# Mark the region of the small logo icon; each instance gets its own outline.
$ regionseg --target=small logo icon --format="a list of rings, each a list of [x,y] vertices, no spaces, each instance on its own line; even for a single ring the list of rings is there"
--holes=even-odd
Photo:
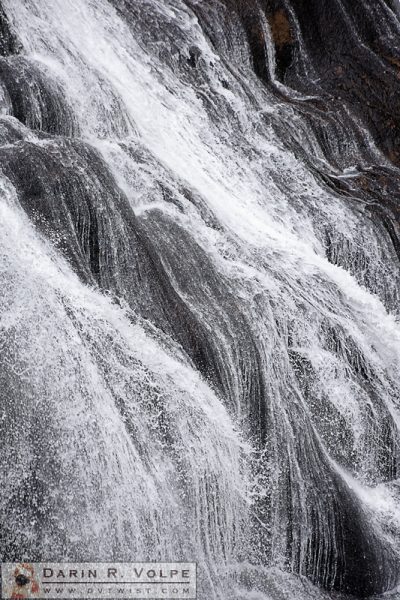
[[[34,567],[28,563],[18,563],[15,568],[13,573],[14,579],[14,583],[10,598],[17,600],[22,600],[32,598],[36,598],[39,591],[39,585],[35,575]]]

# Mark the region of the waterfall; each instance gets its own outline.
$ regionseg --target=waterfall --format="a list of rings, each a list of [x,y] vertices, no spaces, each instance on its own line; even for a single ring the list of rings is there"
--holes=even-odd
[[[390,137],[398,125],[388,112],[398,77],[399,4],[375,0],[329,0],[324,7],[314,0],[0,0],[0,291],[1,489],[1,561],[197,561],[199,600],[320,600],[373,597],[400,588],[400,391],[399,158]],[[356,73],[353,87],[343,79],[352,67]],[[382,103],[378,94],[383,84],[389,90]]]

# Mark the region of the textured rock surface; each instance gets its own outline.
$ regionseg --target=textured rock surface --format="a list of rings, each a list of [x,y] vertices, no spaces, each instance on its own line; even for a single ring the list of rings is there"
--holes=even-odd
[[[1,480],[0,517],[6,524],[0,538],[1,559],[96,560],[152,558],[199,561],[200,600],[337,598],[336,592],[362,598],[385,592],[399,584],[400,516],[398,506],[400,332],[398,328],[400,236],[400,93],[400,25],[395,6],[380,0],[183,0],[53,0],[1,0],[0,5],[0,67],[1,269],[0,273],[2,436],[0,459],[8,467]]]

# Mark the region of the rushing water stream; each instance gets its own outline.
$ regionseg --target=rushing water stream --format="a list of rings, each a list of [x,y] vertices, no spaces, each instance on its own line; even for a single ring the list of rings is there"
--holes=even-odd
[[[316,2],[287,1],[271,21],[262,2],[203,0],[0,0],[0,230],[1,552],[2,560],[102,561],[159,560],[198,561],[199,600],[318,600],[379,595],[400,585],[400,481],[398,477],[400,414],[400,358],[398,226],[399,173],[393,152],[352,106],[325,89],[301,24]],[[395,7],[376,0],[377,39],[400,39]],[[333,13],[339,6],[362,48],[367,48],[347,1],[329,0]]]

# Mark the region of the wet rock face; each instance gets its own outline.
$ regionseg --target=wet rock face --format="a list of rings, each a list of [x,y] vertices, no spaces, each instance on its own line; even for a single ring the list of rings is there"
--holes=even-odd
[[[340,170],[352,163],[360,171],[358,176],[349,181],[333,179],[320,162],[317,166],[307,148],[306,132],[302,139],[291,128],[290,120],[284,123],[279,118],[271,123],[286,146],[313,167],[318,176],[340,195],[356,195],[368,206],[367,210],[388,231],[398,255],[400,247],[399,224],[398,179],[396,169],[399,163],[400,125],[400,95],[398,91],[400,83],[399,20],[393,4],[382,2],[342,3],[332,0],[327,3],[307,2],[300,0],[264,0],[258,3],[253,0],[223,0],[223,8],[218,14],[218,21],[210,18],[212,2],[206,7],[201,3],[188,0],[188,4],[195,13],[217,52],[223,52],[227,62],[239,59],[228,46],[221,43],[221,26],[242,45],[248,45],[254,71],[258,77],[279,102],[288,105],[314,134],[324,161]],[[375,164],[385,158],[392,162],[394,169],[383,169]],[[382,187],[371,182],[371,175],[385,182]],[[374,143],[384,157],[377,161]],[[365,166],[368,171],[373,166],[374,174],[364,173]]]
[[[388,157],[397,164],[400,158],[400,96],[398,92],[400,81],[399,21],[391,3],[379,2],[340,2],[333,0],[323,3],[315,1],[291,0],[272,2],[264,0],[263,7],[270,23],[272,37],[276,47],[278,67],[278,77],[289,86],[309,94],[315,92],[329,97],[328,101],[333,107],[335,103],[346,104],[366,125],[372,134],[376,143]],[[310,65],[317,76],[309,77],[304,75],[306,69],[310,74]],[[255,45],[254,52],[256,65],[259,50]]]
[[[286,10],[282,8],[267,12],[267,17],[271,32],[272,39],[275,46],[276,58],[276,66],[278,77],[283,78],[286,71],[290,66],[293,60],[294,53],[295,35],[289,16]]]
[[[359,135],[360,123],[370,135],[380,150],[394,163],[393,167],[378,166],[367,144],[354,159],[369,165],[351,179],[332,179],[319,165],[314,167],[316,172],[338,195],[359,197],[373,221],[380,221],[389,234],[395,249],[399,255],[399,184],[396,166],[399,160],[400,98],[398,91],[400,83],[399,23],[391,5],[382,1],[372,2],[301,0],[270,0],[256,1],[224,0],[226,19],[233,25],[239,23],[250,49],[254,71],[266,87],[275,94],[279,101],[290,105],[310,125],[328,162],[340,166],[340,153],[332,142],[336,140],[345,147],[345,134],[337,129],[338,122],[355,138]],[[291,525],[286,554],[292,569],[305,575],[319,586],[364,597],[389,589],[396,584],[396,559],[390,550],[381,545],[372,533],[368,533],[367,516],[357,508],[353,493],[332,473],[321,452],[315,471],[324,470],[325,487],[334,491],[331,497],[309,497],[310,512],[309,519],[313,523],[304,565],[300,556],[296,539],[296,526]],[[218,48],[217,35],[202,5],[194,3],[192,7],[213,43]],[[395,478],[396,468],[389,457],[393,455],[392,434],[388,430],[388,455],[381,460],[388,480]],[[330,526],[335,532],[335,550],[327,546],[328,532],[321,527],[320,514],[330,514]],[[279,124],[280,138],[293,150],[293,141]],[[302,472],[303,481],[310,477],[309,490],[318,489],[310,474],[315,470],[310,468],[310,473]],[[296,509],[294,499],[289,497],[287,510],[292,519]],[[259,506],[260,513],[265,521],[269,519],[268,508]],[[309,160],[300,144],[295,150],[297,155]],[[295,439],[311,439],[311,435],[298,431]],[[274,51],[274,69],[271,68],[271,43]],[[288,468],[288,481],[292,477]]]
[[[22,123],[31,129],[45,132],[56,135],[73,136],[77,129],[73,117],[65,100],[64,95],[58,84],[33,61],[18,55],[0,59],[0,75],[9,111],[14,116]]]
[[[21,51],[22,47],[20,43],[17,39],[10,26],[8,18],[0,1],[0,56],[6,56],[10,55],[15,54]]]
[[[400,249],[399,226],[400,221],[399,186],[396,170],[381,171],[381,167],[375,168],[376,158],[370,152],[373,143],[396,168],[400,165],[400,9],[392,0],[367,0],[360,2],[332,0],[322,3],[317,0],[264,0],[258,3],[253,0],[223,0],[228,20],[240,22],[250,49],[254,71],[266,86],[277,95],[279,101],[290,103],[313,130],[328,163],[336,166],[340,158],[336,144],[337,140],[345,148],[349,140],[364,137],[363,147],[359,149],[361,155],[353,160],[374,166],[374,174],[362,174],[351,182],[351,192],[364,200],[374,217],[379,219],[389,234],[397,253]],[[293,149],[293,138],[277,123],[281,138]],[[341,194],[350,192],[347,182],[329,182]],[[208,24],[200,7],[195,4],[194,9],[206,29]],[[268,48],[268,37],[274,49],[273,71]],[[295,150],[298,155],[307,155],[300,143]],[[377,178],[385,183],[381,186],[372,183]],[[321,172],[319,167],[320,175],[325,181],[329,175]],[[365,144],[365,131],[372,137]]]
[[[343,317],[334,311],[342,307],[348,321],[358,323],[327,277],[314,280],[324,302],[332,294],[332,305],[315,300],[315,312],[305,308],[310,297],[310,280],[297,279],[299,263],[293,285],[291,271],[283,262],[276,276],[260,251],[253,272],[267,273],[282,291],[278,296],[272,286],[264,297],[253,281],[240,288],[240,274],[220,268],[219,255],[209,255],[192,222],[223,234],[225,228],[199,193],[171,175],[139,142],[129,140],[129,128],[115,128],[127,138],[118,148],[130,167],[146,170],[146,186],[137,184],[133,206],[100,149],[88,142],[61,83],[33,58],[24,54],[0,5],[0,83],[7,111],[0,119],[0,168],[14,188],[19,204],[40,237],[47,240],[86,286],[113,298],[179,348],[179,358],[202,377],[232,415],[240,408],[241,426],[261,458],[254,467],[255,479],[266,483],[254,509],[254,555],[261,565],[274,565],[278,557],[289,571],[306,577],[318,587],[367,597],[398,585],[398,557],[339,468],[356,475],[362,448],[372,454],[370,478],[373,483],[395,481],[398,474],[398,430],[377,382],[381,375],[337,322]],[[398,163],[398,94],[400,58],[397,53],[398,24],[394,5],[374,0],[186,0],[183,4],[195,13],[221,59],[231,70],[223,75],[241,74],[246,92],[246,76],[276,110],[259,118],[260,129],[267,122],[285,148],[322,183],[318,191],[330,189],[329,202],[341,197],[355,202],[373,223],[380,220],[383,241],[385,232],[400,258],[398,171],[394,165],[376,160],[360,121],[392,163]],[[196,91],[201,90],[205,107],[222,122],[227,105],[212,105],[208,78],[204,53],[189,36],[185,54],[179,24],[158,15],[157,5],[133,0],[107,0],[146,48],[157,46],[156,55]],[[331,327],[317,320],[319,349],[346,367],[346,376],[373,407],[364,424],[365,440],[355,451],[353,425],[320,390],[321,374],[303,350],[314,348],[302,332],[292,332],[303,318],[305,332],[321,313],[337,316]],[[353,254],[329,228],[325,246],[322,241],[320,260],[350,270],[335,252],[339,246],[345,259]],[[19,547],[30,547],[24,538],[14,540],[11,530],[0,535],[6,557],[18,557]],[[279,163],[275,173],[266,159],[263,168],[271,170],[289,200],[298,192],[287,191]],[[123,390],[115,402],[124,419],[130,409]],[[113,389],[105,350],[98,353]],[[357,150],[343,159],[341,149],[352,142]],[[38,497],[45,496],[36,480],[29,484]],[[126,427],[134,439],[138,417]],[[220,82],[225,89],[233,88],[234,76]],[[46,440],[45,429],[37,445],[39,456]],[[110,113],[110,119],[124,107],[121,100]],[[358,162],[349,177],[345,171],[353,159]],[[153,194],[158,200],[153,209],[146,202]],[[283,316],[286,298],[295,300]],[[30,499],[21,493],[23,512]],[[182,210],[182,222],[171,206]],[[316,202],[315,219],[322,219]],[[251,553],[246,539],[246,562]],[[247,60],[245,72],[238,57]],[[306,201],[306,194],[299,196],[299,205]],[[307,147],[307,135],[315,142]],[[167,427],[171,443],[173,427]]]
[[[256,74],[268,84],[271,80],[267,60],[265,18],[268,22],[271,37],[275,47],[276,77],[288,86],[309,95],[316,94],[327,101],[331,110],[337,111],[337,105],[346,105],[368,127],[375,141],[388,158],[397,164],[400,159],[400,96],[398,92],[400,84],[400,26],[394,3],[381,0],[360,2],[331,0],[323,3],[316,0],[263,0],[260,4],[253,1],[225,0],[226,10],[239,16],[245,30],[252,53]]]
[[[398,41],[399,24],[393,12],[382,2],[368,2],[356,3],[348,1],[343,3],[335,2],[323,3],[292,0],[290,5],[313,66],[320,78],[318,85],[326,92],[332,96],[332,102],[342,102],[350,106],[352,111],[360,117],[370,130],[376,142],[388,157],[397,162],[399,158],[398,140],[400,123],[398,119],[400,104],[398,91],[399,83],[399,69],[398,62],[400,55]],[[293,67],[287,78],[288,83],[301,86],[301,77],[298,69]],[[301,51],[298,43],[296,50],[296,61],[301,62]]]

